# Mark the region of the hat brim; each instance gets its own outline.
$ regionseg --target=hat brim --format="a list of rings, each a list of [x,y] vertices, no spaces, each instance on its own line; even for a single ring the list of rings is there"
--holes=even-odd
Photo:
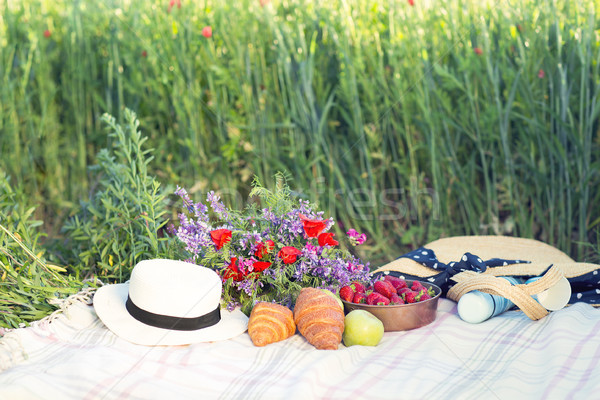
[[[96,292],[93,299],[94,308],[98,316],[107,327],[118,336],[130,342],[137,344],[151,346],[183,345],[187,344],[225,340],[238,336],[247,330],[248,317],[237,308],[231,312],[221,308],[221,320],[213,326],[193,331],[181,331],[158,328],[142,323],[131,316],[125,306],[128,295],[129,283],[102,286]]]
[[[564,274],[568,278],[582,275],[600,268],[598,264],[576,262],[563,252],[545,243],[531,239],[501,236],[460,236],[439,239],[424,246],[426,248],[434,251],[438,260],[446,264],[451,262],[460,260],[461,256],[467,252],[474,254],[485,260],[496,258],[528,261],[528,263],[513,264],[505,267],[497,267],[489,268],[485,273],[496,276],[536,276],[541,274],[552,265],[560,267]],[[396,271],[421,277],[430,277],[440,272],[427,267],[409,258],[399,258],[379,268],[373,272],[390,271]]]

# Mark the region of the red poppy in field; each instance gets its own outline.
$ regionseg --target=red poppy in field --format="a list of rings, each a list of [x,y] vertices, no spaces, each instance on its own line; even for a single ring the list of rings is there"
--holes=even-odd
[[[483,54],[483,53],[482,49],[478,47],[476,47],[472,50],[476,53],[474,54],[481,55]]]
[[[231,239],[232,233],[230,230],[226,229],[218,229],[210,232],[210,235],[213,242],[216,246],[219,251],[226,243],[228,243]]]
[[[255,252],[255,256],[260,259],[262,259],[273,251],[275,244],[272,240],[267,240],[267,241],[263,243],[263,242],[258,243],[257,248]]]
[[[299,218],[303,221],[303,227],[306,234],[309,238],[316,237],[323,231],[326,227],[327,222],[322,220],[312,220],[301,214],[299,214]]]
[[[173,7],[176,5],[179,10],[181,7],[181,0],[170,0],[168,8],[168,12],[170,13]]]
[[[261,272],[270,267],[272,263],[270,262],[261,261],[257,261],[252,264],[253,268],[253,272]]]
[[[334,233],[328,232],[324,233],[321,233],[318,237],[318,242],[321,247],[328,245],[329,246],[334,246],[339,245],[339,242],[334,239],[333,240]]]
[[[224,270],[223,277],[223,281],[227,280],[227,279],[231,278],[235,281],[239,281],[243,280],[245,276],[244,272],[241,271],[237,262],[237,257],[232,257],[230,263],[225,271]]]
[[[537,78],[543,79],[545,76],[545,71],[542,69],[540,69],[537,76],[539,77]]]
[[[279,251],[278,256],[282,259],[285,264],[290,264],[296,262],[297,258],[297,256],[301,254],[301,251],[297,249],[294,247],[289,246],[285,246]]]
[[[202,35],[206,38],[211,38],[212,36],[212,27],[210,26],[205,26],[202,30]]]
[[[414,6],[414,0],[408,0],[408,2],[410,6]]]
[[[43,34],[45,38],[49,38],[51,35],[51,31],[47,29],[46,29]]]
[[[148,51],[144,50],[141,52],[142,57],[145,58],[147,57],[147,52]]]

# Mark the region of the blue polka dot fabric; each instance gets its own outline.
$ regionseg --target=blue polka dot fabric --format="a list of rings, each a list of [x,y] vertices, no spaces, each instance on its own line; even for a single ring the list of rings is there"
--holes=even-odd
[[[595,270],[577,277],[569,278],[568,279],[571,284],[572,294],[570,304],[580,301],[596,306],[600,306],[600,270]]]
[[[485,261],[476,255],[467,252],[462,256],[460,260],[451,262],[446,264],[438,260],[435,251],[422,247],[401,256],[398,258],[409,258],[427,267],[440,271],[438,274],[425,278],[413,275],[401,273],[396,271],[391,271],[388,273],[404,279],[413,280],[421,280],[429,282],[439,286],[442,290],[442,295],[445,296],[454,283],[449,279],[456,274],[466,271],[484,272],[489,267],[506,266],[504,265],[529,262],[527,261],[517,260],[493,259]]]
[[[488,260],[483,260],[476,255],[467,252],[462,256],[460,260],[454,261],[447,264],[439,261],[433,250],[422,247],[398,257],[401,258],[409,258],[423,265],[440,272],[429,277],[425,278],[396,271],[386,271],[376,274],[393,275],[405,279],[426,281],[434,284],[438,286],[442,289],[442,295],[445,296],[454,283],[450,278],[456,274],[465,271],[483,272],[490,267],[497,267],[530,262],[526,260],[512,260],[495,258]],[[595,305],[600,305],[600,274],[599,269],[586,274],[568,279],[571,284],[572,294],[569,304],[580,301]],[[523,276],[522,279],[527,279],[532,276]]]

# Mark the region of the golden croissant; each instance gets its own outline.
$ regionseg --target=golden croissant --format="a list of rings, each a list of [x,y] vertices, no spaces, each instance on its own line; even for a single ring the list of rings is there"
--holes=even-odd
[[[344,314],[343,310],[335,298],[329,295],[320,289],[308,288],[303,288],[298,296],[294,310],[294,319],[300,333],[313,345],[318,349],[336,350],[341,342],[344,329]]]
[[[250,315],[248,325],[248,332],[254,345],[261,347],[271,343],[277,342],[286,339],[295,334],[296,330],[296,326],[293,317],[292,311],[288,308],[279,304],[264,302],[259,302],[253,308]]]

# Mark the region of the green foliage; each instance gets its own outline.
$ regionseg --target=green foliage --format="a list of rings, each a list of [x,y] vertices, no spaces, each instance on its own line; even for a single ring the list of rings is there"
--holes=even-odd
[[[590,255],[588,241],[597,246],[596,230],[600,229],[600,140],[598,135],[600,56],[597,2],[592,0],[558,2],[457,0],[421,2],[363,0],[316,2],[312,0],[273,1],[262,8],[257,0],[186,2],[168,12],[168,3],[111,1],[31,0],[0,2],[0,167],[26,187],[31,198],[43,205],[48,226],[60,226],[64,211],[72,209],[94,184],[85,169],[111,141],[103,134],[99,116],[108,111],[121,123],[125,105],[137,111],[157,160],[150,173],[169,183],[200,190],[217,189],[244,199],[254,174],[265,181],[277,171],[289,170],[297,190],[340,222],[339,227],[352,226],[371,237],[362,255],[374,261],[387,261],[408,249],[441,236],[465,234],[506,234],[542,239],[581,260]],[[203,26],[212,25],[213,35],[209,40],[200,34]]]
[[[152,149],[142,149],[146,139],[139,130],[139,123],[134,112],[126,109],[124,113],[125,123],[124,127],[117,123],[114,117],[105,114],[102,118],[110,131],[110,137],[115,140],[112,152],[107,149],[101,150],[97,156],[98,164],[90,168],[97,180],[94,184],[95,189],[88,202],[83,203],[79,212],[65,224],[63,231],[70,242],[66,246],[74,255],[73,272],[78,277],[93,274],[122,282],[127,279],[136,263],[144,259],[165,257],[169,256],[168,237],[164,236],[162,229],[166,223],[167,206],[164,191],[156,179],[148,174],[148,166],[152,159]]]
[[[30,207],[22,191],[17,191],[13,189],[4,171],[0,170],[0,328],[15,328],[22,324],[40,319],[56,309],[55,305],[48,303],[49,299],[60,299],[76,291],[84,285],[72,277],[64,276],[65,269],[47,262],[45,256],[45,252],[39,242],[42,235],[40,230],[42,223],[34,219],[35,207]]]

